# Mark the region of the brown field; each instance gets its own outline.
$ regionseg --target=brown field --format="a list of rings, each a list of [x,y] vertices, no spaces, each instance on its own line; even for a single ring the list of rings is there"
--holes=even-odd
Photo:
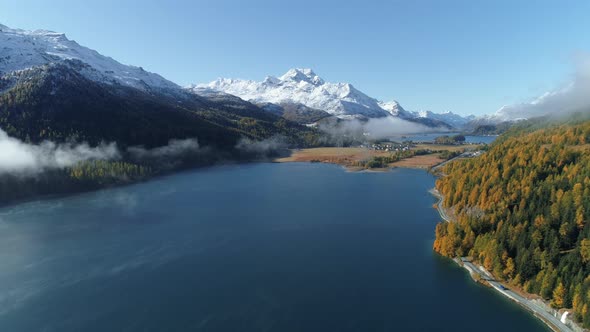
[[[291,156],[277,159],[274,162],[309,162],[314,161],[326,163],[331,163],[346,166],[349,170],[354,171],[365,170],[361,167],[355,167],[355,162],[371,159],[376,156],[388,156],[391,152],[379,151],[363,148],[350,148],[327,147],[323,148],[315,148],[309,149],[293,150]],[[392,167],[413,168],[428,168],[445,161],[437,154],[416,156],[393,163],[388,166]],[[445,148],[456,149],[456,146],[442,146],[438,145],[436,150],[444,150]],[[425,146],[430,146],[426,144],[415,147],[419,149],[436,149]],[[374,169],[371,171],[382,171],[385,169]]]
[[[291,156],[277,159],[274,161],[279,162],[308,162],[315,161],[338,164],[346,166],[350,166],[356,161],[366,160],[376,156],[385,156],[389,155],[389,152],[380,151],[376,151],[364,148],[352,148],[330,147],[323,148],[313,148],[309,149],[293,150]]]
[[[441,159],[439,154],[432,154],[428,155],[424,155],[416,156],[409,158],[390,164],[391,167],[412,168],[421,168],[426,169],[436,165],[445,161],[444,159]]]

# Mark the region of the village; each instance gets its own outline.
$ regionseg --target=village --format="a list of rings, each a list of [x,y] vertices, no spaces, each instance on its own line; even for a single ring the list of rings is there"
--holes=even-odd
[[[401,143],[391,142],[377,142],[379,143],[365,144],[361,144],[359,147],[368,149],[376,151],[392,152],[399,151],[407,151],[416,146],[413,142],[405,142]]]

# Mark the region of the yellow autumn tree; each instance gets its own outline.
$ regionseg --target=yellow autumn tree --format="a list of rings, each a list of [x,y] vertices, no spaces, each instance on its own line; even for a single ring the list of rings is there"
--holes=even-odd
[[[552,305],[557,308],[561,308],[564,306],[565,300],[565,295],[566,291],[564,286],[562,282],[559,282],[557,286],[553,292],[553,298],[551,302]]]

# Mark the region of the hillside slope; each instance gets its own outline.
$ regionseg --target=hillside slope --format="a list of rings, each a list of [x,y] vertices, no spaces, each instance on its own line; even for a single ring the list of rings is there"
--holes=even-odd
[[[478,158],[453,162],[444,167],[443,173],[448,175],[437,180],[437,188],[445,197],[445,206],[453,211],[457,218],[457,222],[437,224],[434,249],[446,257],[471,256],[498,277],[530,293],[538,294],[549,301],[557,308],[573,308],[574,316],[586,326],[590,327],[590,216],[590,121],[557,125],[537,124],[513,129],[509,134],[499,138],[489,151]],[[540,126],[546,127],[541,129],[531,129]]]
[[[85,141],[93,145],[103,142],[115,142],[121,146],[141,145],[151,147],[166,145],[170,139],[197,138],[204,145],[230,150],[242,136],[254,139],[264,139],[279,134],[287,136],[294,145],[307,145],[301,134],[313,134],[313,130],[290,122],[261,110],[256,106],[241,100],[214,100],[188,95],[182,100],[158,94],[149,94],[137,89],[123,86],[113,86],[89,80],[76,69],[80,62],[68,61],[64,63],[45,65],[18,72],[18,77],[11,76],[12,86],[0,94],[0,128],[7,132],[10,136],[35,143],[47,140],[58,142],[71,141]]]
[[[0,76],[6,74],[34,67],[55,63],[60,63],[70,60],[76,60],[83,65],[79,66],[80,73],[90,80],[112,85],[121,85],[138,89],[148,92],[163,92],[176,93],[180,88],[174,83],[169,81],[157,74],[149,72],[140,67],[125,65],[112,58],[103,55],[96,51],[81,45],[74,41],[67,38],[65,34],[46,30],[29,31],[20,29],[13,29],[0,24],[0,43],[2,50],[0,57]]]

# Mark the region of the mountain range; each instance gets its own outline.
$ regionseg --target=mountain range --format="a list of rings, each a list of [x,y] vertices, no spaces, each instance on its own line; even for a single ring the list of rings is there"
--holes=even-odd
[[[55,142],[84,141],[95,144],[102,142],[116,142],[121,146],[142,145],[148,147],[163,146],[173,139],[198,138],[200,144],[226,150],[232,150],[241,138],[262,140],[278,134],[286,137],[289,145],[313,145],[319,135],[316,131],[266,111],[255,105],[238,98],[218,98],[202,97],[188,91],[157,74],[146,71],[140,67],[126,65],[70,40],[63,34],[43,30],[29,31],[8,28],[2,24],[0,31],[0,128],[10,136],[27,142],[38,143],[48,140]]]
[[[184,88],[155,73],[149,72],[140,67],[123,64],[67,38],[65,34],[44,30],[27,31],[0,25],[0,128],[10,136],[33,142],[52,141],[86,141],[97,144],[102,141],[114,141],[123,146],[137,145],[154,146],[166,145],[169,140],[196,137],[204,144],[231,149],[241,137],[260,140],[279,134],[285,136],[290,144],[307,146],[320,144],[322,133],[313,128],[313,124],[331,119],[340,121],[396,118],[421,124],[436,130],[460,130],[477,121],[474,116],[464,117],[451,112],[437,113],[426,111],[415,112],[406,110],[396,101],[383,102],[367,95],[349,83],[329,83],[310,69],[290,69],[281,77],[268,76],[262,81],[234,79],[219,79],[206,84],[194,84]]]
[[[63,34],[45,30],[26,31],[0,25],[0,145],[5,149],[4,158],[20,158],[32,165],[29,169],[43,169],[42,173],[26,173],[23,167],[12,167],[8,173],[0,167],[0,201],[24,198],[40,194],[68,193],[135,181],[181,168],[235,160],[251,160],[275,156],[287,147],[296,148],[354,144],[364,141],[378,130],[384,137],[397,130],[459,130],[478,120],[450,113],[414,112],[406,110],[396,101],[383,102],[369,96],[347,83],[328,83],[309,69],[292,69],[280,77],[269,77],[261,82],[230,79],[220,79],[211,83],[182,87],[155,73],[149,72],[140,67],[123,64],[69,39]],[[103,159],[84,153],[103,146],[112,147],[111,157]],[[83,153],[66,164],[64,151]],[[498,129],[486,119],[485,133],[494,133]]]
[[[358,119],[379,118],[391,116],[414,122],[422,123],[430,127],[440,127],[444,129],[460,129],[476,117],[472,116],[464,117],[451,112],[435,113],[429,111],[413,112],[405,110],[397,101],[383,102],[371,97],[359,90],[349,83],[331,83],[326,81],[309,68],[295,68],[288,71],[280,77],[268,76],[262,81],[221,78],[207,84],[193,84],[187,87],[188,90],[200,95],[209,95],[213,93],[223,93],[236,96],[254,103],[266,105],[267,109],[279,108],[285,105],[299,105],[306,108],[323,111],[332,116],[342,119]]]

